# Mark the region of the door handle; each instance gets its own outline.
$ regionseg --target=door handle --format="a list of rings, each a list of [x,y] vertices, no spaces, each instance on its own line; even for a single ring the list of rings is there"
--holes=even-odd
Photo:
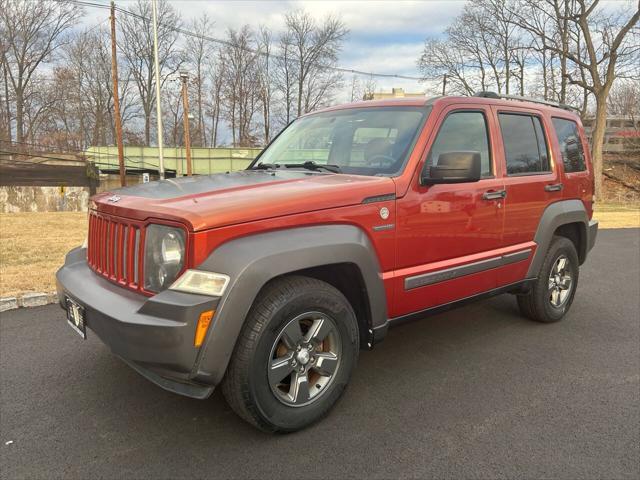
[[[485,200],[497,200],[502,199],[506,197],[506,190],[492,190],[485,192],[482,197]]]
[[[563,189],[563,185],[562,183],[559,183],[555,184],[549,184],[544,187],[545,191],[549,192],[553,192],[560,191]]]

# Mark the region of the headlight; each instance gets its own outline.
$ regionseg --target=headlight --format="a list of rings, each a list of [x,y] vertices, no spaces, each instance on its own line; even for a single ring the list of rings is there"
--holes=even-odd
[[[144,286],[146,290],[158,292],[169,287],[184,266],[185,248],[185,232],[179,228],[151,224],[145,230],[145,254],[144,273],[145,279]]]
[[[204,271],[196,270],[188,270],[168,288],[172,290],[182,291],[192,293],[214,296],[222,296],[230,279],[227,275]]]

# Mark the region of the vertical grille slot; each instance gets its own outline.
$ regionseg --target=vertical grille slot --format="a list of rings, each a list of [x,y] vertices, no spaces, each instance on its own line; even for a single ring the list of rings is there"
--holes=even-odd
[[[139,284],[139,274],[140,242],[140,230],[136,228],[135,235],[135,241],[134,256],[133,254],[134,260],[133,259],[134,268],[133,283],[137,285]]]
[[[140,289],[139,280],[139,271],[141,242],[142,234],[140,226],[124,221],[99,214],[91,213],[89,221],[89,237],[87,257],[88,264],[94,271],[111,280],[135,289]]]

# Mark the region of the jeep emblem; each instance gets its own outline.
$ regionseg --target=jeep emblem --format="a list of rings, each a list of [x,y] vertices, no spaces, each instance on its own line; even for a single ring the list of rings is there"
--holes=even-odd
[[[382,207],[380,210],[380,217],[384,220],[386,220],[389,216],[390,213],[388,208],[386,207]]]
[[[122,198],[116,195],[114,195],[110,197],[107,200],[110,202],[116,203],[117,202]]]

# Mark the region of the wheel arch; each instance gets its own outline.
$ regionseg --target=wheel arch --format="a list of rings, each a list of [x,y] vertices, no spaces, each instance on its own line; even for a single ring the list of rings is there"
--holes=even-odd
[[[527,278],[535,278],[538,274],[554,235],[564,236],[574,243],[581,264],[585,261],[588,251],[588,232],[589,218],[584,204],[579,200],[572,199],[555,202],[546,208],[539,222],[534,238],[537,245],[536,251],[527,273]]]
[[[587,229],[584,223],[580,222],[564,223],[557,227],[553,234],[556,236],[561,236],[567,238],[573,243],[579,258],[579,264],[582,265],[586,259],[587,249]]]
[[[221,300],[191,375],[196,379],[207,383],[218,384],[222,379],[248,312],[261,290],[273,279],[291,274],[305,275],[327,281],[343,293],[352,303],[358,317],[359,326],[368,323],[366,332],[360,332],[361,340],[363,333],[369,338],[369,330],[386,323],[387,312],[386,297],[381,271],[375,250],[364,230],[352,225],[324,225],[280,230],[238,238],[221,245],[197,268],[229,275],[231,280]],[[351,276],[346,278],[334,278],[338,274]],[[350,280],[358,281],[355,285],[348,285]]]
[[[361,347],[371,346],[372,323],[373,319],[371,309],[371,303],[368,295],[368,291],[363,277],[362,272],[357,264],[350,262],[345,263],[327,264],[303,269],[286,273],[271,280],[267,284],[280,278],[292,275],[299,275],[317,279],[325,282],[331,285],[342,293],[352,306],[358,323],[360,342]]]

